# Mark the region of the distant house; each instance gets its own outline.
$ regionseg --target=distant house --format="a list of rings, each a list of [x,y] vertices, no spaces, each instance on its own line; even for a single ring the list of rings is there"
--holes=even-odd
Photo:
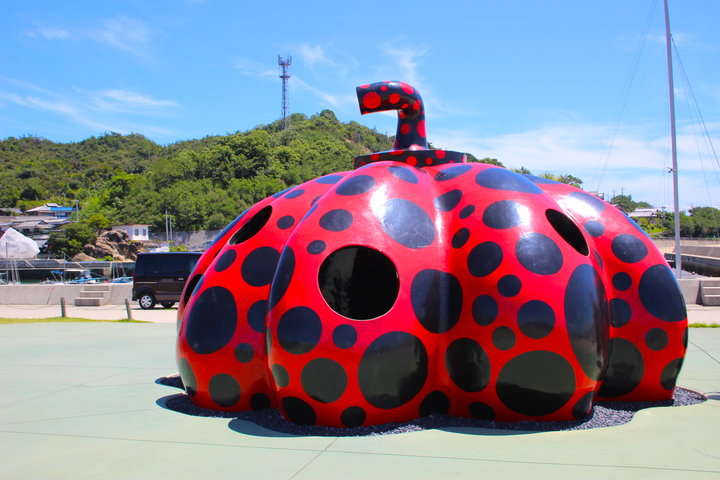
[[[67,207],[61,206],[55,203],[45,203],[44,205],[30,209],[25,212],[25,215],[32,216],[46,216],[58,218],[66,218],[70,217],[73,211],[73,207]]]
[[[653,218],[659,216],[660,210],[656,208],[639,208],[629,214],[629,217],[634,218]]]
[[[127,232],[130,241],[149,241],[149,224],[133,224],[131,225],[113,225],[112,228],[114,230],[123,230]]]

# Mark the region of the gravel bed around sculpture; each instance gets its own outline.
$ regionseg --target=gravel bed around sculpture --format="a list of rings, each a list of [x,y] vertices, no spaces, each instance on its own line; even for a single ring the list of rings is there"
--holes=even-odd
[[[687,406],[701,403],[708,400],[702,393],[676,386],[672,399],[658,402],[624,402],[620,401],[600,402],[593,407],[590,415],[584,419],[576,421],[552,422],[499,422],[435,414],[404,423],[389,423],[380,425],[343,428],[295,424],[286,420],[277,409],[272,408],[254,411],[229,412],[206,409],[194,405],[185,393],[164,397],[157,402],[166,409],[193,416],[227,418],[251,422],[263,428],[280,433],[305,436],[362,436],[395,434],[433,429],[458,428],[496,429],[520,431],[558,431],[581,430],[616,426],[626,424],[632,420],[636,412],[646,408]],[[182,381],[178,375],[158,378],[155,383],[183,389]]]

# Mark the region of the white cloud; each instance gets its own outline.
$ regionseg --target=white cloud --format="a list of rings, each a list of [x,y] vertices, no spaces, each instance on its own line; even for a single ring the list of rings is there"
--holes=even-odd
[[[71,33],[66,30],[58,28],[48,27],[41,27],[34,30],[28,31],[25,34],[28,36],[35,38],[40,38],[52,40],[59,39],[67,39],[72,37]]]
[[[101,110],[126,112],[131,111],[174,107],[178,106],[177,102],[170,100],[162,100],[153,98],[147,95],[129,90],[121,89],[110,89],[91,94],[91,101]]]
[[[139,20],[124,16],[119,16],[114,18],[103,20],[101,29],[97,29],[91,32],[91,37],[99,41],[128,52],[141,56],[145,54],[144,48],[149,43],[150,37],[150,31],[146,24]]]
[[[298,52],[301,56],[301,60],[306,63],[311,67],[319,63],[332,63],[327,58],[324,49],[319,45],[315,45],[303,44],[299,46]]]

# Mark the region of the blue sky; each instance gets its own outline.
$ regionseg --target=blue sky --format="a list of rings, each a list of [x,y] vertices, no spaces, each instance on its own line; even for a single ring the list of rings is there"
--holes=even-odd
[[[553,0],[369,2],[320,1],[132,0],[105,2],[29,1],[0,3],[0,138],[34,135],[60,142],[73,142],[108,132],[139,133],[161,144],[245,130],[278,119],[281,111],[281,88],[276,56],[291,54],[290,112],[311,115],[330,108],[343,121],[355,121],[394,135],[395,114],[359,115],[354,86],[381,80],[403,80],[419,88],[426,105],[428,139],[436,146],[500,159],[508,167],[524,166],[534,172],[570,173],[584,179],[584,188],[610,194],[624,192],[658,206],[672,205],[667,88],[662,0]],[[690,89],[675,58],[681,206],[720,205],[720,166],[713,151],[720,152],[720,0],[670,0],[673,36],[689,81]],[[694,112],[693,96],[699,106],[705,126]],[[713,144],[702,136],[706,127]]]

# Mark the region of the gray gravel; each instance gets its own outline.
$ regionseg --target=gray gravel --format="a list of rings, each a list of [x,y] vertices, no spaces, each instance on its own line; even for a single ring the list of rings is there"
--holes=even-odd
[[[698,404],[708,400],[701,393],[680,387],[676,387],[673,398],[667,401],[655,402],[600,402],[594,405],[590,416],[580,421],[548,422],[499,422],[436,414],[406,422],[348,428],[300,425],[287,421],[276,408],[257,411],[229,412],[204,409],[193,404],[185,393],[168,396],[158,400],[158,404],[165,408],[189,415],[197,416],[227,418],[249,421],[269,430],[280,433],[307,436],[353,436],[384,435],[435,429],[462,427],[498,429],[520,431],[557,431],[580,430],[616,426],[630,422],[637,411],[647,408],[660,407],[675,407]],[[182,389],[183,385],[178,375],[158,378],[155,383]]]

